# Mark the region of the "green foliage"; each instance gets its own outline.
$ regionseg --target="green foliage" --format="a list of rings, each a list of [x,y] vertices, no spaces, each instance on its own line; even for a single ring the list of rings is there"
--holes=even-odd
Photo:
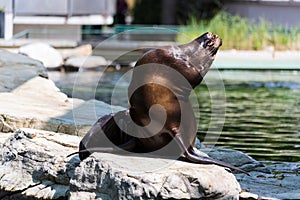
[[[180,35],[178,33],[177,41],[181,43],[187,42],[195,38],[200,34],[204,32],[210,31],[217,34],[222,38],[223,42],[223,49],[243,49],[247,50],[249,49],[258,50],[266,48],[268,46],[274,46],[277,50],[292,49],[299,49],[300,33],[300,29],[294,28],[296,29],[291,30],[273,25],[263,19],[260,19],[259,22],[255,23],[245,18],[236,15],[232,15],[225,12],[221,11],[210,20],[198,20],[193,16],[190,17],[188,21],[188,26],[182,27]]]

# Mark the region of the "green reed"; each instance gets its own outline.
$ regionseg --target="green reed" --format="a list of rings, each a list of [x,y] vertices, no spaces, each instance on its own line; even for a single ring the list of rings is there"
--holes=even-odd
[[[261,19],[255,23],[245,18],[236,15],[232,15],[223,11],[222,11],[209,21],[199,20],[192,16],[190,18],[187,26],[182,27],[180,32],[177,37],[177,42],[182,43],[188,42],[190,40],[197,37],[200,33],[210,31],[215,33],[219,35],[223,40],[223,49],[255,50],[260,50],[265,48],[269,46],[273,46],[277,50],[300,50],[300,29],[299,27],[291,29],[287,28],[283,28],[275,25],[263,19]]]

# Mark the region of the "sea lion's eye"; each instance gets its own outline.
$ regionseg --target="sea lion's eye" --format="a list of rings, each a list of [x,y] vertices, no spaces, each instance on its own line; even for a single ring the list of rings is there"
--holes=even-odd
[[[208,45],[210,47],[211,46],[215,43],[214,42],[212,39],[207,39],[204,44],[204,48],[206,48]]]
[[[216,35],[212,34],[211,37],[207,38],[205,45],[210,47],[214,45],[215,43],[215,41],[217,37]]]

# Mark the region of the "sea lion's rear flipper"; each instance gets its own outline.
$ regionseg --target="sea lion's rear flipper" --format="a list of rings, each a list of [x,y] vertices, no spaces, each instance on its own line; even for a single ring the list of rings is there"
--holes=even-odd
[[[228,168],[232,170],[244,173],[248,175],[249,175],[249,173],[239,168],[227,163],[221,162],[223,161],[216,160],[212,158],[200,155],[195,152],[192,146],[190,146],[185,153],[185,155],[187,158],[189,160],[196,163],[203,164],[213,164],[218,165],[223,167]]]
[[[118,152],[121,150],[130,151],[134,149],[136,145],[136,140],[131,136],[127,134],[125,130],[127,129],[129,119],[126,119],[129,117],[127,109],[126,111],[121,111],[115,114],[111,114],[103,116],[97,121],[83,138],[79,145],[79,156],[81,160],[87,158],[91,153],[96,152],[100,152],[113,153]],[[118,123],[115,121],[118,120]]]
[[[176,133],[174,138],[180,147],[185,153],[184,154],[189,161],[200,164],[213,164],[234,170],[240,172],[244,173],[248,175],[250,174],[241,169],[230,164],[228,164],[218,160],[216,160],[212,158],[200,155],[195,152],[192,146],[188,146],[186,149],[186,146],[185,146],[180,133]]]

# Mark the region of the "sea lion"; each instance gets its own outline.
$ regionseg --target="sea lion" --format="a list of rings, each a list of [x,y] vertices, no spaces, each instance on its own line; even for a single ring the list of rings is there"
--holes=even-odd
[[[196,134],[196,122],[192,106],[189,100],[189,96],[191,92],[196,86],[200,84],[203,78],[209,69],[219,48],[222,44],[222,40],[216,35],[210,32],[207,32],[189,43],[176,46],[169,46],[161,48],[153,49],[145,53],[137,62],[133,70],[132,79],[128,89],[129,105],[129,109],[112,114],[106,115],[99,119],[82,139],[79,146],[79,156],[81,160],[86,159],[92,152],[119,152],[123,150],[136,153],[141,153],[158,152],[157,154],[170,155],[179,153],[184,155],[191,162],[203,164],[214,164],[225,167],[245,173],[247,172],[229,164],[207,157],[198,155],[193,148]]]

